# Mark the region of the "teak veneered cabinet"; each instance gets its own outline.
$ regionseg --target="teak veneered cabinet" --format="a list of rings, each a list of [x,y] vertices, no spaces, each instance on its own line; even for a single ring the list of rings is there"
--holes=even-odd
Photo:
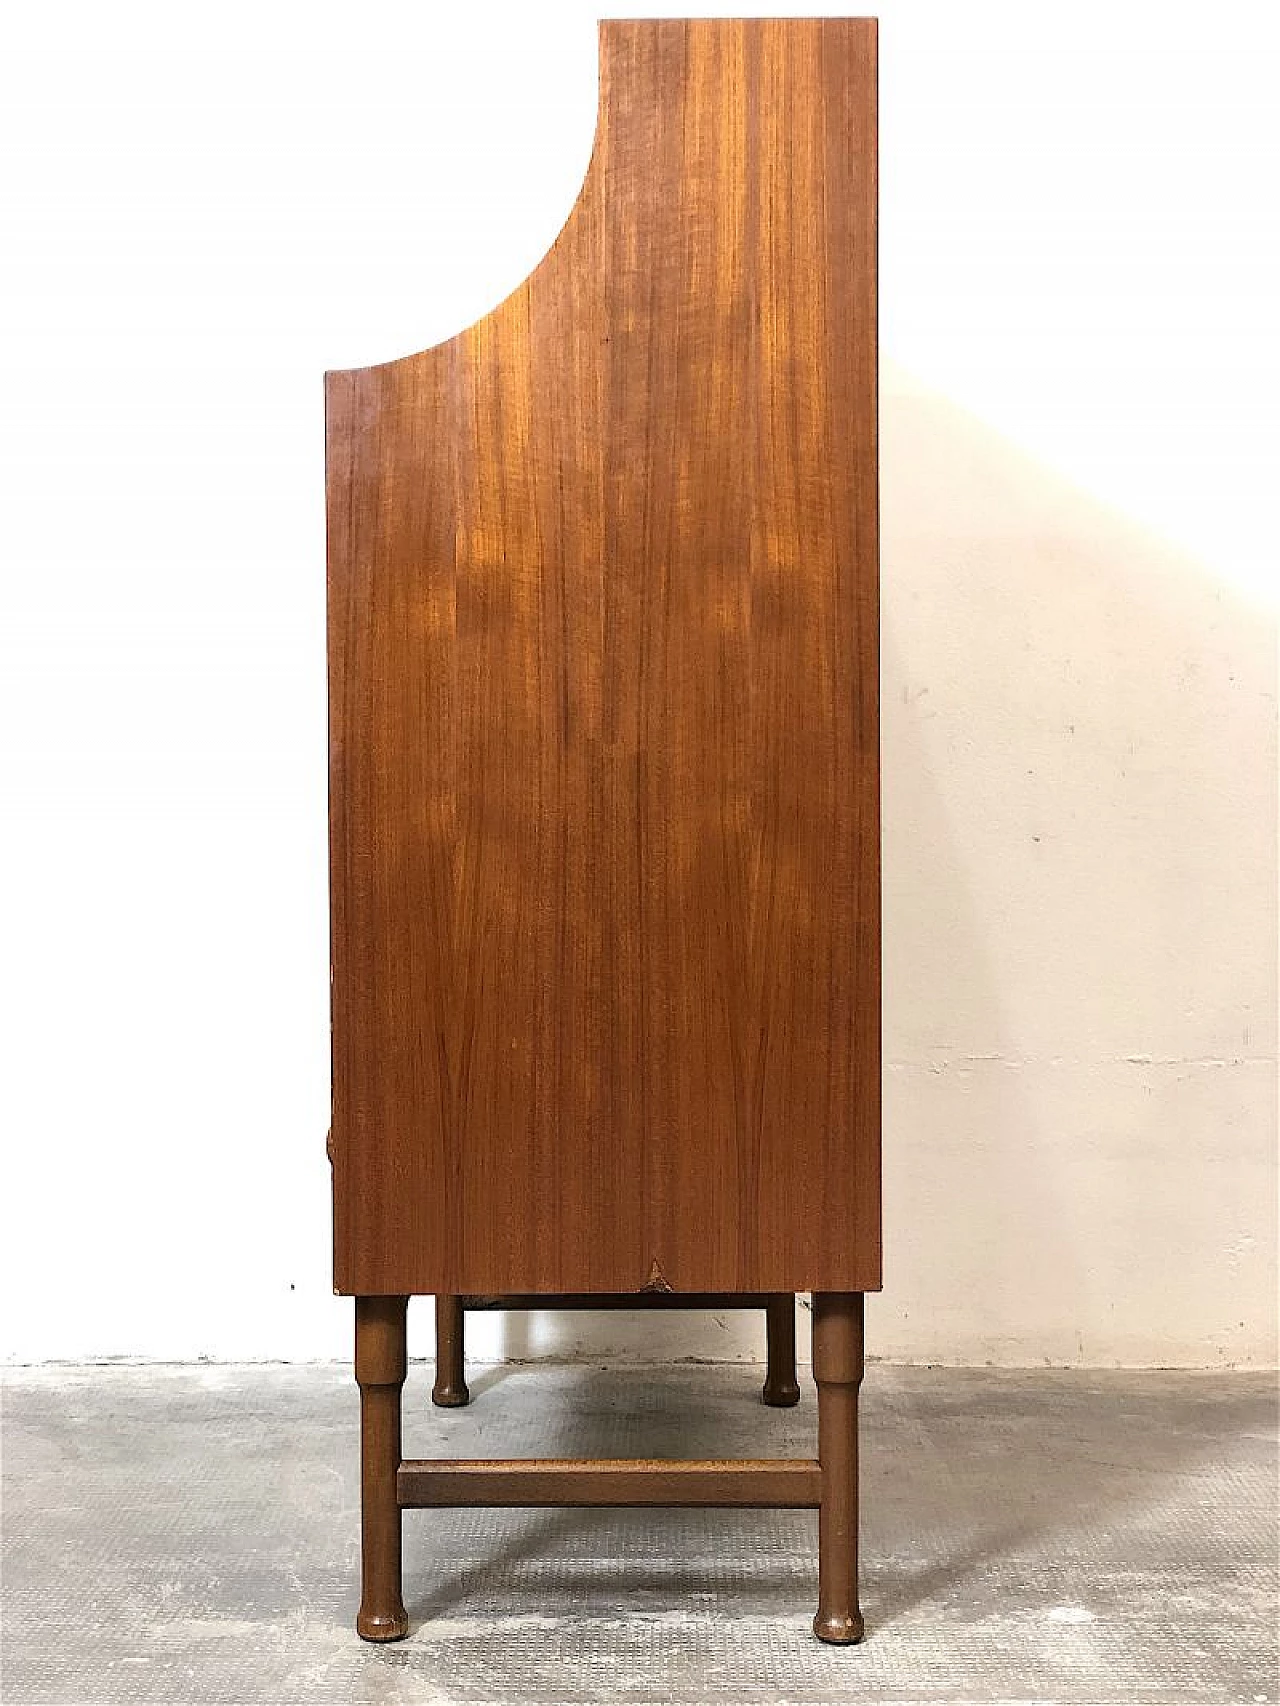
[[[448,342],[394,363],[327,375],[335,1287],[357,1299],[357,1373],[363,1396],[364,1635],[404,1634],[399,1574],[400,1508],[427,1503],[700,1503],[817,1505],[820,1518],[820,1635],[856,1639],[856,1407],[863,1293],[881,1285],[875,24],[871,19],[610,21],[600,26],[600,111],[593,155],[579,198],[549,255],[500,307]],[[820,1447],[814,1462],[454,1465],[402,1462],[399,1429],[406,1297],[799,1293],[814,1292]]]

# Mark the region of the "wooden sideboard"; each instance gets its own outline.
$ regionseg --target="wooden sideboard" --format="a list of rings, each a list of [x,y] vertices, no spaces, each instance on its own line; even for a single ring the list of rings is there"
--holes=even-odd
[[[876,29],[871,19],[615,21],[600,25],[600,110],[593,155],[579,198],[547,257],[501,306],[447,342],[396,362],[326,375],[330,670],[334,1287],[355,1298],[364,1423],[364,1636],[401,1636],[400,1509],[419,1503],[802,1503],[820,1508],[820,1636],[856,1640],[856,1408],[863,1293],[881,1286],[876,225]],[[820,1448],[812,1464],[406,1465],[399,1449],[408,1296],[618,1293],[814,1293]]]

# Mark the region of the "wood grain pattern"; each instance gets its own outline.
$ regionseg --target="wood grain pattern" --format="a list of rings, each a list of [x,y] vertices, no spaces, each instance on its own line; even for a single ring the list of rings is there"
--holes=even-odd
[[[331,727],[335,1284],[343,1293],[530,1293],[640,1290],[860,1291],[880,1286],[875,27],[871,20],[615,21],[601,25],[600,123],[587,180],[558,242],[529,279],[493,313],[449,342],[390,365],[327,375]]]

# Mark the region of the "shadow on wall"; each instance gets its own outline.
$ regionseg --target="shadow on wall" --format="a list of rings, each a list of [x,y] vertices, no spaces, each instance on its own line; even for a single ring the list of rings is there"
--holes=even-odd
[[[964,410],[890,367],[882,401],[886,1291],[874,1312],[872,1346],[879,1355],[946,1361],[1137,1363],[1274,1362],[1275,757],[1273,620],[1198,562],[1045,468]]]
[[[1275,1358],[1275,854],[1274,623],[1269,613],[1177,548],[1060,477],[961,408],[890,365],[882,376],[882,465],[886,1290],[869,1308],[869,1350],[883,1358],[962,1363],[1274,1364]],[[475,1355],[761,1356],[764,1324],[754,1316],[545,1315],[472,1331]]]

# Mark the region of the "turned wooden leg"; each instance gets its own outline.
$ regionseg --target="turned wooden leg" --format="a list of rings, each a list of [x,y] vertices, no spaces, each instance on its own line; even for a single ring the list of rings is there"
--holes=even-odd
[[[865,1627],[858,1601],[858,1394],[864,1368],[863,1297],[862,1293],[815,1293],[813,1297],[813,1370],[818,1392],[818,1452],[821,1471],[821,1500],[819,1514],[819,1603],[813,1626],[815,1636],[826,1642],[845,1644],[861,1641]]]
[[[469,1394],[464,1375],[464,1314],[459,1297],[452,1295],[437,1295],[436,1300],[436,1376],[431,1396],[437,1406],[458,1407],[468,1404]]]
[[[792,1293],[772,1294],[766,1307],[767,1341],[767,1373],[762,1392],[763,1403],[775,1407],[788,1407],[798,1403],[800,1394],[796,1370],[795,1331],[795,1297]]]
[[[362,1514],[362,1594],[356,1630],[364,1640],[383,1642],[404,1638],[409,1628],[401,1588],[401,1513],[397,1497],[397,1475],[401,1460],[401,1396],[407,1368],[406,1327],[407,1297],[357,1297],[356,1302],[355,1372],[361,1394]]]

